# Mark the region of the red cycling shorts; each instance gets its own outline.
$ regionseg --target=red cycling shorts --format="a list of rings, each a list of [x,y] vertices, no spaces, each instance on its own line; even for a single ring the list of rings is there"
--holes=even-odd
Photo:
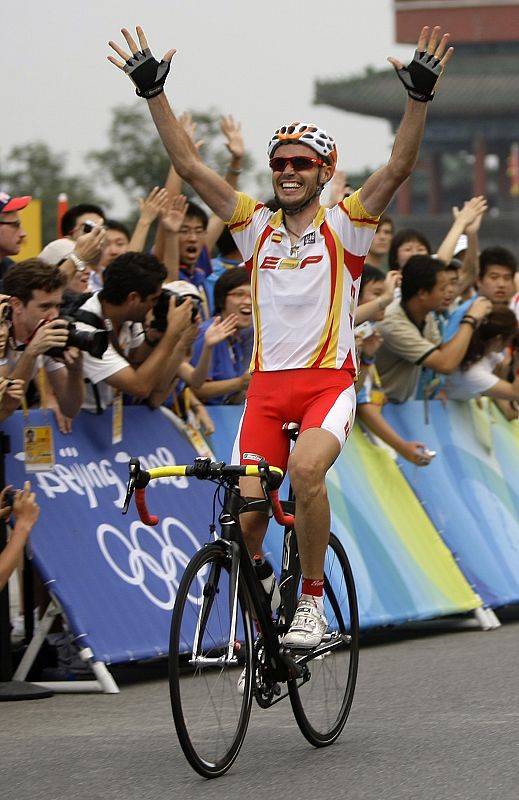
[[[330,432],[337,438],[342,448],[353,425],[356,405],[356,396],[350,372],[322,368],[316,369],[302,369],[253,373],[248,391],[244,410],[234,445],[232,459],[233,463],[254,464],[262,459],[286,471],[291,442],[283,427],[284,423],[295,422],[300,425],[300,432],[313,428],[321,428]]]

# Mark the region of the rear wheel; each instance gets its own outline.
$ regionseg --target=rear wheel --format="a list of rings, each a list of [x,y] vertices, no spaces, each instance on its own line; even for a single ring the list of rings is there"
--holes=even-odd
[[[251,711],[253,642],[251,621],[246,595],[241,577],[233,587],[231,559],[223,547],[215,544],[206,547],[196,554],[187,567],[178,590],[171,627],[169,677],[172,711],[180,744],[188,761],[197,772],[207,778],[216,777],[227,771],[237,757],[245,736]],[[237,683],[241,675],[240,690]]]
[[[294,714],[300,729],[309,742],[316,746],[324,746],[332,743],[340,734],[347,720],[353,699],[357,673],[359,649],[359,629],[357,600],[352,572],[343,546],[332,532],[325,557],[324,582],[324,609],[328,624],[328,629],[320,646],[310,653],[298,656],[296,660],[303,668],[303,677],[288,682],[290,698]]]

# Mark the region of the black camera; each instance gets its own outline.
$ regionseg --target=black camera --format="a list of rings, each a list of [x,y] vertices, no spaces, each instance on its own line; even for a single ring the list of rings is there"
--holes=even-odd
[[[11,489],[11,490],[4,491],[3,500],[4,507],[8,506],[12,506],[14,501],[15,496],[15,492]]]
[[[82,227],[83,233],[88,233],[92,231],[96,226],[96,223],[90,220],[86,220],[83,224]]]
[[[179,307],[189,296],[192,301],[191,323],[194,323],[198,314],[201,304],[201,300],[199,296],[195,294],[187,294],[181,295],[164,288],[162,291],[153,308],[153,312],[154,318],[149,326],[161,332],[165,331],[167,327],[167,315],[171,296],[175,296],[175,305]]]
[[[55,347],[46,351],[46,354],[54,358],[63,356],[64,350],[70,347],[76,347],[80,350],[88,353],[93,357],[101,359],[108,346],[109,342],[109,331],[101,329],[90,331],[79,330],[76,326],[74,319],[70,317],[62,316],[61,319],[67,322],[68,328],[68,337],[66,343],[63,348]]]

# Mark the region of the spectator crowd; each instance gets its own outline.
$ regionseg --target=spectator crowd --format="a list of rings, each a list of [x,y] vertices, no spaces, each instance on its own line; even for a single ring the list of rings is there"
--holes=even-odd
[[[163,187],[154,187],[140,203],[137,223],[133,231],[87,200],[68,209],[61,219],[61,237],[46,244],[38,257],[15,262],[25,236],[19,213],[32,199],[0,194],[0,413],[3,420],[19,407],[50,407],[62,433],[73,433],[74,419],[81,409],[100,415],[134,403],[170,407],[190,432],[214,433],[211,405],[245,403],[254,344],[250,273],[225,222],[181,193],[181,180],[172,167]],[[385,402],[402,403],[412,399],[465,400],[484,395],[492,398],[507,421],[519,418],[519,371],[517,326],[519,317],[519,289],[516,256],[498,242],[480,251],[478,235],[488,209],[485,197],[473,197],[453,209],[452,224],[436,251],[422,230],[396,229],[386,213],[379,220],[364,266],[359,292],[355,334],[357,374],[357,421],[367,436],[420,467],[432,459],[425,442],[402,440],[381,413]],[[10,547],[0,554],[0,586],[6,581],[39,514],[29,483],[10,498],[8,486],[0,496],[0,517],[15,517]],[[220,120],[230,157],[226,180],[236,190],[245,149],[240,127],[229,115]],[[332,206],[353,191],[342,172],[336,171],[324,203]],[[197,147],[193,122],[187,115],[182,122]],[[275,211],[275,201],[265,198],[264,205]],[[156,229],[153,242],[149,245],[152,226]]]

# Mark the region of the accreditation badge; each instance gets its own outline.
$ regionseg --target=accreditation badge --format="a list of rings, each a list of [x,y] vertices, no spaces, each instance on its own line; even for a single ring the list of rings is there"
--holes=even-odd
[[[55,464],[53,436],[53,431],[51,425],[33,426],[29,426],[25,425],[23,429],[23,436],[25,459],[25,470],[29,473],[51,470]]]
[[[123,436],[123,399],[121,391],[116,391],[113,398],[112,407],[112,444],[114,445],[122,442]]]

